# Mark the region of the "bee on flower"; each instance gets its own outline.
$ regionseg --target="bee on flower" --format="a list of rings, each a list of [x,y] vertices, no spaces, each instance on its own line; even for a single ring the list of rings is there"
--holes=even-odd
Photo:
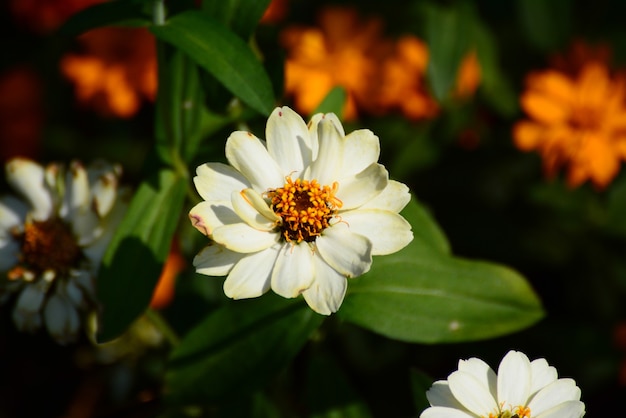
[[[89,316],[95,312],[97,305],[95,297],[95,280],[100,262],[115,229],[126,210],[125,190],[117,188],[121,171],[120,167],[100,161],[86,167],[75,160],[67,169],[54,163],[44,167],[30,160],[17,158],[6,164],[6,177],[9,184],[20,196],[0,196],[0,303],[14,302],[12,314],[16,329],[26,332],[35,332],[44,327],[58,343],[67,344],[76,340],[82,328],[89,327]],[[87,330],[90,335],[94,330]]]
[[[199,273],[214,276],[228,276],[224,283],[224,294],[235,299],[259,297],[270,289],[283,297],[292,298],[302,295],[310,307],[318,313],[329,315],[339,309],[347,289],[347,279],[367,273],[372,263],[372,256],[394,253],[406,246],[413,238],[410,225],[399,213],[410,200],[409,190],[404,184],[390,179],[384,166],[378,163],[380,150],[379,139],[369,130],[358,130],[346,135],[338,118],[332,113],[314,115],[308,125],[289,107],[274,109],[267,122],[265,142],[248,132],[238,131],[231,134],[226,143],[226,157],[230,165],[209,162],[198,167],[193,182],[203,200],[189,212],[192,225],[213,241],[194,258],[193,263]]]

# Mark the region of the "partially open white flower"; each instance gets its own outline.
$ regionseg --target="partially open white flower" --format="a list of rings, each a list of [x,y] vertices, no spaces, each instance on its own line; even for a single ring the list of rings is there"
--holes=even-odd
[[[446,381],[436,381],[426,394],[431,406],[421,414],[420,418],[579,418],[585,415],[585,405],[580,400],[581,393],[574,380],[567,378],[559,378],[556,369],[548,364],[545,359],[537,359],[531,362],[525,354],[510,350],[500,363],[497,374],[482,360],[475,358],[459,361],[458,370],[452,373]]]
[[[44,167],[30,160],[17,158],[8,162],[6,166],[7,182],[20,194],[22,199],[12,196],[0,196],[0,302],[6,302],[12,294],[17,294],[12,316],[18,330],[34,332],[44,326],[59,343],[65,344],[75,340],[87,315],[93,312],[96,306],[94,280],[105,249],[126,208],[126,204],[119,198],[118,181],[121,168],[101,162],[95,163],[87,169],[77,162],[73,162],[67,171],[55,163]]]
[[[226,158],[230,164],[207,163],[198,167],[194,183],[204,201],[193,207],[189,215],[193,225],[214,241],[195,257],[194,263],[199,273],[215,276],[229,275],[224,284],[225,295],[235,299],[258,297],[270,289],[283,297],[292,298],[301,294],[312,309],[326,315],[338,311],[346,291],[348,278],[359,276],[370,269],[373,255],[391,254],[405,247],[413,239],[410,224],[397,213],[411,200],[408,189],[404,184],[388,179],[388,172],[378,161],[380,149],[378,138],[369,130],[358,130],[346,135],[340,122],[334,114],[316,114],[307,126],[300,116],[287,107],[274,109],[267,122],[266,143],[248,132],[238,131],[231,134],[226,143]]]

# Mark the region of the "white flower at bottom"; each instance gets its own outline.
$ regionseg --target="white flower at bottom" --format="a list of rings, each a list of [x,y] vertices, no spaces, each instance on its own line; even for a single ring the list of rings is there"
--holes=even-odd
[[[87,168],[74,161],[67,171],[55,163],[44,167],[30,160],[15,158],[6,164],[7,182],[20,194],[23,200],[13,196],[0,196],[0,302],[5,302],[16,293],[13,319],[16,326],[21,331],[34,332],[44,326],[59,343],[65,344],[75,340],[84,321],[96,309],[94,281],[101,259],[115,229],[126,209],[126,204],[119,198],[118,181],[121,168],[101,162],[95,163]]]
[[[559,378],[556,369],[548,364],[545,359],[537,359],[531,362],[525,354],[510,350],[500,363],[497,374],[482,360],[475,358],[459,361],[458,370],[452,373],[446,381],[436,381],[426,394],[431,406],[421,414],[420,418],[579,418],[585,415],[585,405],[580,400],[581,393],[574,380],[567,378]]]
[[[226,143],[226,156],[229,164],[207,163],[198,167],[194,183],[204,201],[192,208],[189,215],[193,225],[214,241],[194,258],[194,265],[199,273],[214,276],[228,275],[224,285],[225,295],[236,299],[258,297],[270,289],[283,297],[292,298],[301,294],[312,309],[326,315],[338,310],[346,292],[348,278],[359,276],[370,269],[373,255],[391,254],[405,247],[413,239],[410,224],[397,213],[411,200],[408,189],[404,184],[388,179],[388,172],[378,161],[380,147],[378,138],[369,130],[358,130],[346,135],[340,122],[334,114],[316,114],[307,126],[300,116],[287,107],[274,109],[267,122],[265,143],[248,132],[238,131],[231,134]]]

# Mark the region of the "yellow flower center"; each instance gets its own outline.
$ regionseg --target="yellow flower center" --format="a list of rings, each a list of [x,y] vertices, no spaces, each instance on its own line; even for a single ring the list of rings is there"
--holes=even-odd
[[[43,221],[35,221],[27,222],[23,233],[16,237],[21,241],[20,264],[8,273],[10,278],[19,278],[25,270],[37,275],[47,271],[52,271],[58,274],[66,274],[84,257],[69,226],[57,217]]]
[[[320,235],[323,230],[329,226],[329,222],[343,204],[335,195],[339,184],[335,182],[330,186],[320,186],[317,180],[304,180],[298,179],[294,181],[288,176],[283,187],[271,190],[267,194],[273,210],[282,219],[281,230],[286,241],[300,243],[301,241],[312,242]]]
[[[503,411],[497,414],[490,413],[487,418],[531,418],[531,413],[530,408],[523,406],[518,406],[509,411],[510,410]]]

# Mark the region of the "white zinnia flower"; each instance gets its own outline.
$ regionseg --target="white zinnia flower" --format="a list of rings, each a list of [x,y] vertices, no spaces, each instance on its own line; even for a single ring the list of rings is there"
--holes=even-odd
[[[391,254],[405,247],[413,238],[409,223],[397,213],[411,200],[408,189],[404,184],[388,179],[388,172],[378,161],[380,149],[378,138],[369,130],[357,130],[346,136],[340,122],[334,114],[316,114],[307,126],[300,116],[287,107],[274,109],[267,122],[266,143],[248,132],[238,131],[231,134],[226,143],[226,158],[230,164],[207,163],[198,167],[194,183],[204,201],[193,207],[189,215],[194,226],[214,241],[194,258],[194,263],[199,273],[214,276],[229,275],[224,283],[225,295],[236,299],[258,297],[270,289],[283,297],[292,298],[301,294],[312,309],[326,315],[338,310],[346,293],[347,278],[359,276],[370,269],[373,255]]]
[[[86,169],[78,162],[73,162],[66,172],[60,165],[50,164],[45,168],[30,160],[15,158],[6,164],[7,181],[25,200],[12,196],[0,197],[0,302],[6,302],[12,294],[17,294],[13,314],[14,323],[20,331],[34,332],[44,326],[59,343],[65,344],[75,340],[82,323],[96,307],[94,281],[101,259],[113,233],[125,210],[126,204],[119,199],[118,182],[121,168],[98,162]]]
[[[579,418],[585,415],[585,405],[580,400],[581,393],[574,380],[567,378],[559,378],[556,369],[548,364],[545,359],[537,359],[531,362],[525,354],[510,350],[500,363],[497,374],[482,360],[475,358],[459,361],[458,370],[452,373],[446,381],[436,381],[426,394],[431,406],[421,414],[420,418]]]

